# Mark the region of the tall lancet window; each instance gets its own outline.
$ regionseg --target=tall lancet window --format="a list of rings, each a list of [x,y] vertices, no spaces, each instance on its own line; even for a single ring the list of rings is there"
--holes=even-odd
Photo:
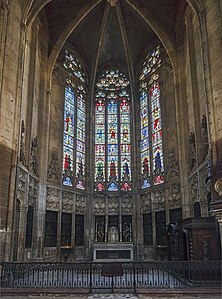
[[[80,63],[73,53],[69,52],[66,49],[63,66],[66,71],[66,85],[65,90],[64,113],[64,122],[63,145],[63,185],[73,187],[84,190],[85,188],[85,138],[86,104],[86,91],[85,87],[86,81],[86,76]]]
[[[130,109],[129,82],[125,75],[119,70],[114,68],[110,68],[105,71],[98,79],[96,86],[97,89],[95,95],[95,191],[108,191],[112,192],[119,191],[131,191],[131,134],[130,130],[131,124]]]
[[[143,189],[148,188],[152,185],[158,185],[164,182],[163,146],[162,132],[161,109],[160,101],[161,99],[160,75],[159,70],[161,65],[160,50],[159,45],[148,55],[143,65],[139,79],[140,103],[140,132],[141,136],[140,140],[141,150],[141,180]]]

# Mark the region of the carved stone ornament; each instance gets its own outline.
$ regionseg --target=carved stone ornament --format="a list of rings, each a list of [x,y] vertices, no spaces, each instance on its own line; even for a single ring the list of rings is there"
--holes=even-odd
[[[196,149],[195,136],[193,132],[191,132],[189,136],[189,154],[188,152],[189,158],[189,162],[190,170],[192,170],[194,166],[195,166],[197,161],[196,156]]]
[[[175,153],[174,149],[171,149],[168,154],[168,158],[167,173],[167,178],[170,179],[168,178],[178,177],[180,173],[179,172],[179,164],[177,160],[175,158]]]
[[[176,208],[181,207],[181,191],[180,186],[175,185],[175,186],[170,187],[167,191],[167,197],[168,203],[170,208]]]
[[[56,77],[58,81],[58,82],[60,85],[65,87],[66,86],[66,82],[67,74],[63,67],[59,64],[57,64],[59,63],[55,64],[53,71],[53,77]]]
[[[141,195],[141,213],[144,213],[151,212],[151,193],[148,193]]]
[[[94,208],[95,214],[98,214],[96,215],[100,214],[104,215],[106,212],[106,208],[105,197],[96,197],[95,200]]]
[[[38,141],[37,137],[36,137],[32,139],[31,146],[31,150],[30,163],[30,167],[32,171],[33,169],[34,174],[37,175],[38,175],[38,155],[37,151],[38,145]]]
[[[208,204],[208,199],[209,201],[208,195],[211,191],[211,183],[209,175],[210,175],[209,172],[208,165],[204,165],[206,166],[202,169],[201,170],[199,174],[199,179],[200,199],[201,204]]]
[[[216,210],[210,211],[211,216],[214,216],[220,224],[221,222],[222,224],[222,209],[218,210]]]
[[[165,199],[163,190],[156,190],[153,194],[152,199],[152,203],[154,211],[155,210],[161,210],[165,209]]]
[[[192,201],[193,202],[199,200],[199,183],[198,174],[194,174],[196,175],[193,175],[189,181],[190,190]]]
[[[75,206],[76,210],[76,213],[80,214],[84,214],[86,205],[86,197],[83,195],[77,195],[76,200]]]
[[[222,196],[222,178],[220,179],[219,179],[215,182],[214,187],[215,191],[220,195],[218,196]]]
[[[8,11],[9,9],[9,0],[1,0],[0,5],[1,9],[6,10]]]
[[[119,212],[119,199],[116,197],[109,197],[108,200],[108,213],[110,214],[114,214]]]
[[[125,196],[122,200],[121,205],[121,210],[123,214],[132,214],[133,210],[133,208],[132,197],[128,196],[126,198]]]
[[[61,191],[57,189],[49,187],[47,188],[46,199],[46,209],[54,210],[59,211],[60,205],[60,193]]]
[[[27,161],[26,157],[25,142],[25,135],[24,137],[25,131],[25,125],[24,120],[22,120],[21,127],[21,134],[20,149],[20,160],[23,165],[26,166]]]
[[[38,184],[39,184],[37,180],[31,176],[29,176],[29,183],[28,200],[28,204],[32,206],[35,206],[37,201],[38,195]]]
[[[16,196],[19,201],[20,199],[21,204],[25,204],[26,198],[27,175],[27,173],[20,168],[18,170],[17,188],[17,192]]]
[[[48,181],[56,181],[58,183],[60,182],[61,174],[59,163],[58,154],[58,150],[55,148],[54,147],[51,151],[50,164],[49,162],[48,169]]]
[[[173,73],[173,70],[172,65],[169,58],[168,57],[166,58],[162,61],[161,72],[161,77],[162,77],[164,81],[168,78],[169,78],[169,75]],[[172,77],[171,75],[170,77]]]
[[[202,130],[202,141],[201,158],[203,162],[206,156],[207,156],[209,147],[208,132],[207,119],[205,115],[203,115],[201,126]]]
[[[63,192],[62,195],[62,211],[67,212],[68,212],[72,213],[74,204],[73,195],[71,192]]]

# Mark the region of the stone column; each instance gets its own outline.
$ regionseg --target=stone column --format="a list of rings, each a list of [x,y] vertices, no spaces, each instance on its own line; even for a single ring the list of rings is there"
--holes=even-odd
[[[20,208],[19,213],[20,211],[19,217],[20,221],[19,222],[18,239],[18,248],[17,257],[18,261],[22,261],[24,260],[25,246],[26,229],[27,211],[27,206],[25,205],[21,205]]]
[[[9,5],[8,0],[3,0],[1,1],[0,14],[0,82],[2,82],[3,68],[4,62],[5,46],[7,30],[8,17],[9,11]]]
[[[219,210],[215,210],[211,211],[211,214],[213,217],[214,215],[218,223],[219,227],[220,241],[220,246],[222,250],[222,203],[221,205],[221,209]]]

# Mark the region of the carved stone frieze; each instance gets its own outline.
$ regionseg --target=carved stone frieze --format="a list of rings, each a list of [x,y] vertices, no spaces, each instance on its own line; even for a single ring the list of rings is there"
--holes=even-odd
[[[73,195],[71,192],[63,192],[62,195],[62,211],[67,212],[68,212],[72,213],[74,204]]]
[[[169,208],[176,208],[181,207],[182,199],[181,195],[181,191],[180,186],[176,185],[172,186],[168,189],[166,190],[167,198],[169,206]]]
[[[168,154],[168,158],[167,171],[167,179],[169,179],[175,177],[179,177],[180,172],[179,171],[179,164],[175,157],[175,153],[174,149],[171,149]]]
[[[201,126],[202,132],[201,130],[202,144],[201,155],[201,159],[203,162],[206,156],[207,156],[209,147],[208,132],[207,119],[205,115],[204,114],[202,119]]]
[[[53,182],[55,182],[60,183],[61,177],[61,172],[59,164],[58,154],[58,150],[55,148],[54,147],[51,151],[50,156],[50,161],[48,167],[48,181]]]
[[[117,197],[109,197],[108,200],[108,213],[111,214],[115,214],[119,212],[119,198]]]
[[[46,209],[54,210],[59,211],[60,209],[60,195],[61,191],[59,189],[51,188],[52,187],[47,187],[46,200]]]
[[[196,145],[195,136],[193,132],[191,132],[189,136],[189,151],[188,155],[189,159],[189,164],[190,170],[192,170],[194,166],[195,166],[197,162],[196,151]]]
[[[35,175],[38,175],[38,151],[37,153],[38,149],[38,141],[37,137],[36,137],[32,139],[31,146],[30,163],[30,167],[32,171],[33,171]]]
[[[28,204],[32,206],[35,206],[37,201],[38,195],[38,184],[39,184],[37,180],[31,176],[29,178],[29,183],[28,200]]]
[[[106,201],[105,197],[103,197],[99,196],[101,197],[96,197],[94,200],[95,204],[94,202],[94,208],[95,214],[99,215],[100,214],[104,215],[106,212],[106,203],[105,199]]]
[[[20,160],[23,165],[26,166],[27,162],[26,154],[25,143],[25,125],[24,120],[22,120],[21,127],[21,133],[20,148]]]
[[[151,193],[148,193],[141,195],[141,204],[140,208],[142,214],[143,213],[151,212]]]
[[[121,205],[121,210],[123,214],[132,214],[133,212],[133,206],[132,197],[130,196],[126,196],[128,197],[124,197],[122,200]]]
[[[83,195],[78,195],[77,194],[76,199],[75,205],[76,213],[80,214],[84,214],[85,213],[86,203],[86,197]]]
[[[161,210],[165,209],[165,199],[163,190],[156,190],[156,191],[152,193],[152,202],[153,210]]]

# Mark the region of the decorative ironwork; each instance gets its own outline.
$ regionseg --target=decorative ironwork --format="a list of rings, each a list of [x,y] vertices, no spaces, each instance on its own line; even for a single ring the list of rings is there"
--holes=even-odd
[[[58,288],[68,288],[79,289],[88,293],[101,291],[110,292],[124,291],[128,293],[135,293],[139,290],[150,288],[173,289],[182,289],[199,287],[204,288],[215,287],[220,288],[221,282],[221,265],[220,261],[173,261],[131,262],[119,263],[115,262],[101,263],[94,262],[90,263],[86,262],[82,263],[44,263],[33,262],[27,263],[2,263],[1,284],[2,288]]]

